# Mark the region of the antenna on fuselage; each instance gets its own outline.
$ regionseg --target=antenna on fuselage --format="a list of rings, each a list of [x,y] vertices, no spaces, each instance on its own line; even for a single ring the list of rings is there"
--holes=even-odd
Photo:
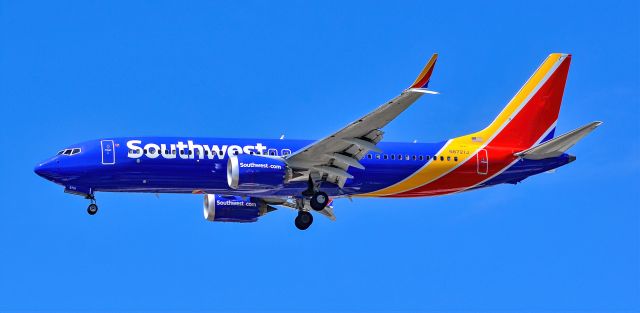
[[[284,134],[281,134],[279,139],[282,140],[286,137],[285,136]]]

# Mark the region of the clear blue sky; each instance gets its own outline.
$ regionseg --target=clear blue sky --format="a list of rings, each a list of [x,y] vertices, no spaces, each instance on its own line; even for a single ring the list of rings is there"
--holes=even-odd
[[[47,1],[0,1],[0,96],[2,199],[0,210],[0,310],[163,310],[456,311],[640,311],[640,217],[639,211],[640,139],[640,9],[636,1],[533,1],[529,4],[472,2],[452,4],[420,2],[301,2],[239,1],[223,5],[214,1]],[[101,212],[92,218],[85,213],[86,200],[63,193],[61,188],[34,175],[32,166],[68,144],[101,137],[159,135],[241,137],[319,138],[337,129],[394,96],[411,83],[432,52],[441,53],[430,86],[443,94],[425,97],[386,128],[386,141],[435,141],[477,130],[489,123],[549,52],[566,52],[574,55],[558,126],[558,134],[598,119],[606,123],[572,150],[579,160],[555,172],[531,178],[517,186],[504,186],[452,196],[417,199],[363,199],[336,202],[336,223],[319,217],[306,233],[293,226],[294,212],[283,210],[248,225],[207,223],[202,218],[201,195],[98,194]]]

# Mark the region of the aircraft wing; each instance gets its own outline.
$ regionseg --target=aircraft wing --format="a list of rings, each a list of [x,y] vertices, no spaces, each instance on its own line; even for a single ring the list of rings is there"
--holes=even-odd
[[[421,73],[410,87],[404,90],[401,94],[382,105],[373,111],[336,132],[297,151],[286,157],[287,163],[295,171],[293,181],[305,181],[311,176],[315,182],[324,181],[334,183],[342,187],[348,178],[353,178],[346,170],[352,166],[358,168],[365,169],[359,160],[370,151],[381,152],[376,144],[382,140],[383,136],[381,129],[411,105],[425,93],[433,94],[437,93],[426,89],[438,56],[434,53]]]

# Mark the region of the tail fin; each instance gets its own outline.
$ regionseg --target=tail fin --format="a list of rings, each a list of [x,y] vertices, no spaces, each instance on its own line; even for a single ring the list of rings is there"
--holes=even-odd
[[[556,122],[558,117],[571,59],[569,54],[554,53],[548,56],[542,64],[517,93],[489,126],[481,131],[471,135],[474,142],[490,142],[496,146],[505,146],[526,149],[536,144],[553,138]]]

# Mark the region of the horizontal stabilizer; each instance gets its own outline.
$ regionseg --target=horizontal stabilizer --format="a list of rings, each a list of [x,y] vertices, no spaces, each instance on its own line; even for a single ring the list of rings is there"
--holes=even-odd
[[[599,121],[596,121],[569,132],[545,142],[527,150],[514,154],[525,159],[537,160],[556,157],[561,155],[574,145],[580,140],[603,123]]]

